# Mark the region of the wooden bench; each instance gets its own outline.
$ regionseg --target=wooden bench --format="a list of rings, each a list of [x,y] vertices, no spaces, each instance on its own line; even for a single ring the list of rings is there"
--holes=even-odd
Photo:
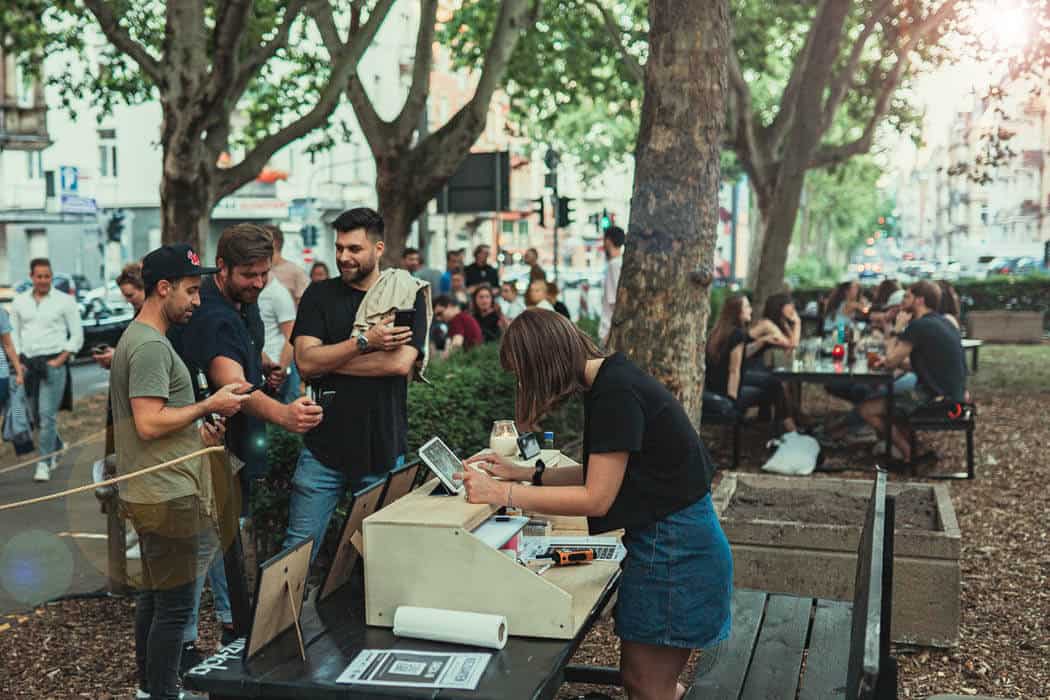
[[[911,454],[916,454],[915,433],[920,431],[933,432],[965,432],[966,448],[966,471],[943,474],[934,474],[924,475],[924,478],[949,480],[971,480],[975,478],[975,444],[974,435],[977,411],[976,406],[972,403],[961,403],[921,409],[907,419],[911,430]]]
[[[896,661],[889,655],[893,556],[893,499],[886,496],[886,474],[877,474],[858,552],[854,602],[824,600],[752,590],[736,590],[733,602],[733,628],[730,639],[701,657],[695,681],[685,697],[694,700],[761,698],[808,699],[838,698],[884,700],[896,697]]]

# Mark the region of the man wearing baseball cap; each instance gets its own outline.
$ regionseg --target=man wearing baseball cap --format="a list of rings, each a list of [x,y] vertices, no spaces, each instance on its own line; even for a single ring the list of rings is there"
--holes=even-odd
[[[173,244],[157,249],[144,257],[142,273],[146,297],[142,309],[123,334],[113,354],[110,385],[118,475],[126,475],[185,456],[206,447],[221,444],[225,426],[220,418],[212,423],[200,420],[213,413],[228,417],[238,412],[249,395],[239,393],[251,387],[241,382],[226,385],[203,401],[196,402],[191,375],[165,335],[172,326],[186,323],[200,304],[201,275],[215,271],[201,266],[199,257],[188,244]],[[201,573],[197,554],[203,540],[216,541],[216,516],[211,477],[207,461],[197,458],[128,481],[120,496],[140,541],[143,585],[136,598],[135,638],[139,689],[136,697],[171,700],[179,697],[178,674],[183,633],[193,608],[196,580]]]

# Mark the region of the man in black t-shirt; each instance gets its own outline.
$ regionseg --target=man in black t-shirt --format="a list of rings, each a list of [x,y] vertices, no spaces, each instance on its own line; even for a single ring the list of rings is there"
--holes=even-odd
[[[927,281],[921,281],[912,285],[906,293],[897,322],[896,329],[887,342],[887,353],[880,363],[888,369],[909,368],[917,375],[917,385],[913,391],[894,395],[894,411],[892,433],[893,442],[904,462],[912,462],[911,445],[912,432],[906,421],[916,410],[934,398],[943,397],[951,402],[964,402],[966,397],[966,369],[959,331],[943,316],[934,311],[939,305],[941,292],[937,285]],[[884,398],[877,397],[860,404],[858,408],[860,415],[879,432],[884,435],[887,428]]]
[[[363,333],[354,332],[355,317],[368,292],[381,278],[378,263],[384,249],[384,220],[374,211],[364,207],[346,211],[334,221],[336,257],[340,276],[310,285],[302,298],[292,336],[296,362],[303,376],[307,378],[325,410],[323,423],[306,435],[294,476],[285,548],[313,535],[315,557],[333,511],[348,487],[356,488],[399,465],[407,448],[407,384],[427,340],[427,301],[424,286],[415,294],[413,327],[396,327],[380,321]],[[416,283],[407,273],[397,271],[411,282]]]
[[[499,289],[499,278],[497,269],[487,264],[490,253],[490,246],[482,244],[476,247],[474,251],[474,258],[475,262],[465,268],[465,281],[468,293],[472,294],[479,285],[486,283],[494,289]]]

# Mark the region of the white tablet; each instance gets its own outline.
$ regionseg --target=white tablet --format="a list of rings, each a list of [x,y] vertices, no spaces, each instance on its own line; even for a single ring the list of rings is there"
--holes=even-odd
[[[422,446],[418,451],[420,458],[449,491],[457,494],[463,491],[463,482],[453,479],[453,474],[463,471],[464,467],[461,461],[439,437],[434,437]]]

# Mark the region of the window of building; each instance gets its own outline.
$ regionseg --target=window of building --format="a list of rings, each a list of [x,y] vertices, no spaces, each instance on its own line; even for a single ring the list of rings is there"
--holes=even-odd
[[[101,177],[108,178],[116,178],[118,175],[118,169],[117,146],[115,134],[115,129],[101,129],[98,131],[99,143],[99,173]]]
[[[27,165],[27,177],[31,180],[40,179],[44,177],[42,161],[42,153],[39,151],[26,151]]]

